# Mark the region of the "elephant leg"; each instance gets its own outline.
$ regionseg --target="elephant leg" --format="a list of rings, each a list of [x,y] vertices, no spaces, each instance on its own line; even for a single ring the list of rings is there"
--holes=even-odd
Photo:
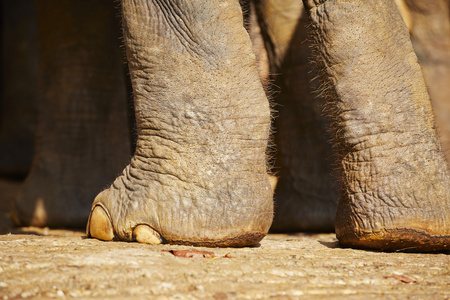
[[[267,51],[264,44],[264,40],[262,36],[261,29],[259,24],[257,15],[255,11],[255,4],[253,0],[249,4],[249,8],[247,25],[247,31],[249,32],[250,38],[252,42],[254,52],[256,56],[256,63],[260,79],[266,91],[266,96],[268,92],[267,88],[269,76],[269,66],[267,54]],[[245,18],[243,22],[246,22]]]
[[[276,158],[274,170],[279,178],[274,198],[275,202],[275,211],[274,220],[271,230],[278,231],[333,231],[339,188],[337,180],[333,175],[332,165],[333,153],[328,132],[328,119],[322,116],[324,102],[314,91],[315,87],[310,84],[316,76],[309,61],[310,55],[310,45],[307,41],[306,25],[309,23],[301,2],[294,0],[259,0],[255,3],[270,62],[270,82],[281,91],[272,92],[276,117],[274,125],[275,129]]]
[[[405,2],[411,16],[411,37],[415,51],[424,74],[425,81],[427,85],[436,119],[436,124],[446,157],[448,162],[450,162],[450,84],[450,2],[447,0],[435,0],[426,2],[414,0],[406,0]]]
[[[268,102],[258,76],[250,39],[243,25],[243,18],[239,0],[218,1],[186,0],[163,1],[123,0],[122,4],[125,39],[135,102],[136,118],[138,132],[137,149],[130,163],[110,187],[98,195],[93,204],[87,231],[88,235],[105,240],[116,239],[152,243],[173,243],[212,246],[243,246],[257,243],[265,236],[271,224],[273,211],[272,193],[266,169],[265,153],[270,126],[270,111]]]
[[[20,188],[21,182],[13,180],[0,179],[0,191],[1,195],[0,204],[0,234],[5,234],[11,231],[11,227],[13,226],[11,218],[6,217],[8,216],[10,209],[10,202],[4,200],[10,200],[16,195]]]
[[[15,180],[23,180],[29,172],[33,153],[33,141],[36,128],[37,108],[36,100],[37,92],[37,40],[35,6],[33,1],[25,0],[9,1],[3,0],[0,7],[1,17],[1,72],[0,77],[1,81],[0,108],[0,177]],[[0,202],[6,201],[6,194],[0,190]]]
[[[442,250],[450,248],[450,184],[448,167],[435,131],[431,106],[424,80],[405,25],[393,1],[388,0],[366,1],[303,0],[312,23],[310,27],[314,36],[316,59],[324,85],[323,90],[329,100],[333,126],[341,160],[343,186],[336,217],[336,234],[341,243],[346,246],[391,250],[426,251]]]
[[[14,200],[13,211],[13,220],[18,225],[80,227],[85,225],[89,215],[89,206],[98,191],[108,185],[126,164],[130,154],[130,149],[127,126],[126,97],[120,50],[117,43],[119,38],[114,9],[109,0],[83,2],[68,0],[37,1],[39,52],[39,112],[34,156],[31,170],[20,191]]]

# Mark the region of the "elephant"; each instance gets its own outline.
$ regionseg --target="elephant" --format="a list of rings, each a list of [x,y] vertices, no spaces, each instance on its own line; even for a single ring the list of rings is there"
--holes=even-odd
[[[14,196],[12,216],[15,225],[56,226],[77,228],[85,227],[91,202],[97,192],[108,185],[123,168],[131,154],[130,137],[127,107],[126,84],[119,39],[120,32],[114,7],[110,1],[94,1],[88,8],[73,1],[26,1],[3,2],[5,12],[13,25],[14,33],[25,31],[23,40],[34,36],[36,53],[22,53],[14,48],[9,50],[11,59],[5,59],[6,70],[14,70],[17,61],[23,62],[12,76],[28,75],[22,87],[14,83],[4,85],[7,96],[19,94],[10,100],[20,98],[26,91],[36,97],[32,101],[22,100],[19,105],[30,102],[37,107],[36,134],[31,168],[19,190]],[[21,109],[18,113],[11,113],[8,119],[14,119],[9,128],[22,123],[25,112]],[[27,73],[23,56],[36,65],[35,71]],[[26,19],[18,23],[25,7],[29,12],[27,16],[36,20]],[[16,46],[7,40],[3,46],[20,48],[23,42]],[[29,22],[38,24],[28,25],[23,30],[20,24]]]
[[[269,62],[269,80],[262,80],[256,65],[256,58],[239,1],[121,0],[123,35],[134,102],[136,130],[135,149],[130,144],[126,99],[127,89],[114,9],[107,1],[92,1],[88,10],[74,0],[37,1],[39,53],[39,116],[32,168],[12,206],[14,222],[19,225],[80,227],[87,222],[87,235],[102,240],[122,240],[155,244],[166,243],[216,247],[239,247],[257,244],[267,233],[274,220],[274,231],[311,230],[335,230],[341,244],[349,247],[385,250],[433,251],[446,250],[450,244],[450,214],[449,171],[436,130],[427,90],[406,25],[393,1],[303,0],[303,10],[299,1],[254,0],[252,4],[258,18]],[[273,163],[279,177],[275,198],[276,213],[274,218],[273,188],[267,171]],[[309,59],[311,55],[317,77],[312,86]],[[282,91],[271,96],[270,82]],[[275,140],[278,151],[273,155],[270,140]],[[296,101],[300,91],[306,91],[303,101]],[[336,157],[336,172],[329,157]],[[326,144],[331,138],[334,142],[334,150]],[[322,109],[326,110],[328,118],[321,118]],[[315,99],[314,89],[323,101]],[[299,43],[307,38],[311,44]],[[271,120],[277,113],[273,127]]]

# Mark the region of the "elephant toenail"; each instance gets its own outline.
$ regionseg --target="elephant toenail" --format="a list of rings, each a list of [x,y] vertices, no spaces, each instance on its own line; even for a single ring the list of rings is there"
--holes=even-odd
[[[154,230],[154,229],[147,225],[138,225],[133,231],[133,237],[136,241],[140,243],[155,244],[160,244],[162,243],[162,239],[159,233]]]
[[[101,240],[110,241],[114,238],[114,233],[111,222],[107,214],[104,209],[100,206],[96,206],[91,213],[91,214],[88,226],[88,230],[87,235]]]

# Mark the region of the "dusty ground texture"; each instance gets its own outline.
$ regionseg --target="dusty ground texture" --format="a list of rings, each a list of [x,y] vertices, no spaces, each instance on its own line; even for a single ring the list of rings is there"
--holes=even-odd
[[[53,298],[180,299],[311,299],[450,299],[450,256],[446,254],[383,253],[340,248],[333,234],[303,235],[269,235],[257,247],[237,249],[194,248],[198,250],[213,251],[216,255],[229,257],[205,258],[194,258],[178,257],[163,250],[185,249],[190,250],[194,247],[164,245],[154,246],[136,243],[106,242],[86,238],[82,232],[27,228],[0,235],[0,299],[11,299],[30,298],[36,299]]]
[[[29,228],[13,229],[9,219],[7,203],[0,203],[0,299],[62,299],[66,298],[99,299],[277,299],[450,299],[450,254],[434,254],[392,253],[374,252],[341,248],[333,234],[302,235],[269,235],[257,247],[237,249],[232,248],[216,249],[165,245],[153,246],[135,243],[107,242],[86,238],[83,232]],[[189,258],[176,256],[165,250],[184,250],[210,250],[219,257],[213,258]],[[17,185],[8,184],[9,190],[0,181],[0,192],[12,195]]]

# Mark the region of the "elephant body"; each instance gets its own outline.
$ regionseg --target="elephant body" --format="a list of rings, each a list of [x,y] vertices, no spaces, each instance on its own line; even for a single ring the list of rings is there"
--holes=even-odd
[[[242,246],[255,244],[263,238],[272,224],[275,231],[323,231],[335,229],[342,245],[387,250],[410,249],[421,251],[448,249],[450,237],[450,192],[448,167],[435,128],[433,114],[424,80],[404,22],[393,1],[304,1],[304,7],[297,1],[256,0],[244,7],[244,17],[239,1],[171,1],[123,0],[121,4],[123,33],[134,102],[136,126],[135,150],[127,166],[131,152],[126,79],[119,43],[118,24],[114,7],[106,0],[81,5],[74,0],[37,1],[38,79],[37,89],[38,115],[34,156],[30,171],[13,203],[14,222],[19,225],[79,227],[88,222],[87,235],[101,239],[217,246]],[[428,24],[420,10],[411,8],[410,20],[403,15],[411,30],[416,50],[425,62],[431,48],[425,35],[419,31]],[[256,15],[265,47],[254,47],[248,33],[250,11]],[[441,78],[435,74],[447,74],[448,68],[428,62],[424,68],[428,78]],[[273,193],[268,172],[279,177],[273,205]],[[260,60],[258,72],[255,54],[267,53],[268,67]],[[405,6],[414,8],[415,1],[409,0]],[[277,151],[272,148],[270,140],[275,142]]]

